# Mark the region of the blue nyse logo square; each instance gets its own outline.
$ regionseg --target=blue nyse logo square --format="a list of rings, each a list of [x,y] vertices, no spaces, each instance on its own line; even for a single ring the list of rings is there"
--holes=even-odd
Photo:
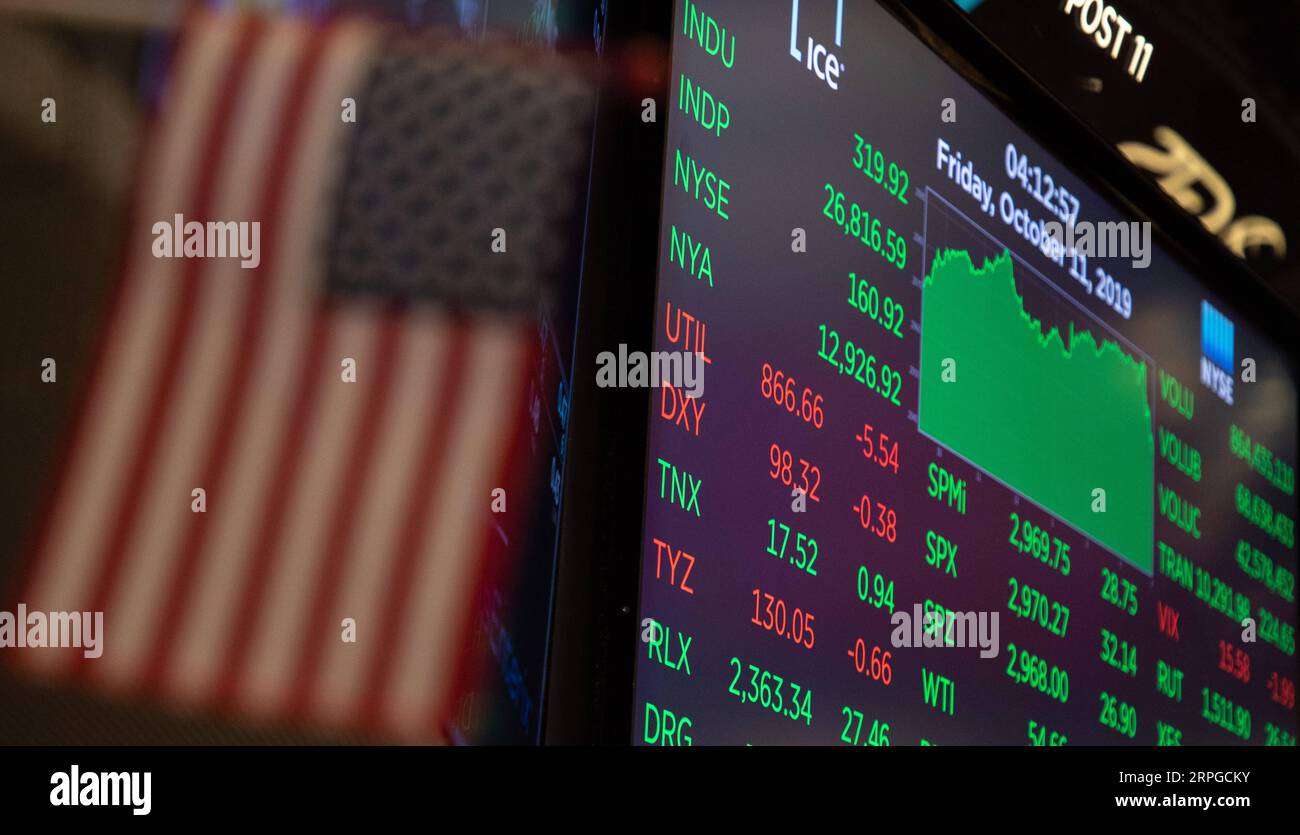
[[[1234,325],[1228,318],[1209,303],[1203,299],[1201,309],[1202,314],[1201,333],[1202,352],[1200,380],[1230,406],[1233,402],[1233,380],[1235,367],[1234,334]]]
[[[1202,353],[1221,369],[1230,373],[1234,372],[1234,324],[1225,316],[1206,301],[1202,301]]]

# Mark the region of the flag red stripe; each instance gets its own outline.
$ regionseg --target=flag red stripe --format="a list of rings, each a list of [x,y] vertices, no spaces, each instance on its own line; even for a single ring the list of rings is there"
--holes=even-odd
[[[362,418],[356,424],[335,505],[328,517],[330,528],[311,606],[302,634],[303,644],[287,703],[290,714],[301,715],[308,710],[324,646],[324,641],[333,636],[331,625],[326,621],[335,598],[354,531],[354,520],[362,500],[362,490],[373,475],[374,451],[388,407],[399,346],[408,317],[397,307],[383,311],[373,369],[365,369],[365,378],[370,380],[364,395],[365,401]]]
[[[199,482],[210,499],[220,500],[231,449],[248,400],[246,394],[254,363],[259,351],[270,305],[266,299],[274,270],[274,255],[280,215],[294,153],[297,149],[309,89],[333,27],[312,27],[307,44],[290,83],[256,217],[261,223],[260,262],[254,273],[243,309],[234,361],[226,370],[219,418]],[[180,562],[163,606],[163,613],[143,673],[142,687],[152,692],[159,684],[180,631],[177,625],[186,610],[210,527],[208,513],[192,515],[178,558]]]
[[[136,524],[147,478],[151,472],[169,409],[173,402],[172,392],[184,360],[194,317],[201,275],[206,263],[201,259],[187,259],[183,262],[179,308],[164,347],[164,364],[161,374],[154,380],[145,423],[135,443],[128,478],[121,491],[117,510],[112,516],[113,526],[101,558],[88,611],[103,611],[113,596],[126,554],[126,547]],[[259,16],[247,16],[241,20],[237,47],[227,67],[205,139],[197,185],[192,205],[193,217],[206,218],[210,210],[217,174],[221,167],[234,112],[253,50],[263,34],[264,22]],[[77,664],[77,678],[85,678],[96,667],[82,659]]]
[[[336,311],[326,303],[314,311],[304,355],[303,369],[290,413],[277,447],[280,451],[263,511],[256,525],[257,537],[252,559],[240,593],[238,612],[233,621],[234,634],[223,658],[213,705],[219,709],[226,709],[234,706],[249,648],[259,626],[263,604],[275,558],[279,555],[284,529],[282,523],[296,484],[309,433],[304,430],[312,419],[319,403],[317,394],[323,375],[321,365]]]
[[[431,520],[430,506],[450,437],[466,369],[470,328],[458,318],[452,325],[446,370],[448,377],[435,394],[435,402],[439,404],[435,419],[431,423],[418,456],[417,480],[412,489],[397,542],[397,558],[389,582],[387,600],[383,608],[378,633],[378,651],[373,654],[359,710],[361,720],[374,729],[379,723],[390,670],[395,657],[420,547],[424,540],[426,527]],[[438,385],[436,376],[429,384]]]

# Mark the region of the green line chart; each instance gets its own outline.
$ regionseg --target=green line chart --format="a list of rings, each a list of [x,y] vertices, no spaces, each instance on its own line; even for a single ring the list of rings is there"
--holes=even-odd
[[[1073,317],[1050,325],[1030,313],[1018,282],[1032,282],[1027,269],[1018,277],[1015,257],[1006,249],[976,265],[966,249],[936,249],[922,288],[922,334],[918,420],[919,430],[1150,575],[1153,562],[1154,443],[1147,363],[1113,340],[1077,326]]]

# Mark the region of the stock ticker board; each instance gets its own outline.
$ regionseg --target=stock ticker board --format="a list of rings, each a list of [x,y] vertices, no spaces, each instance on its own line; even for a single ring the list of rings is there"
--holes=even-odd
[[[1295,744],[1295,381],[1287,350],[1255,330],[1249,318],[1156,246],[1121,257],[1092,258],[1044,232],[1051,221],[1072,229],[1128,220],[873,2],[793,2],[790,16],[750,2],[684,0],[675,7],[653,350],[702,353],[705,386],[696,402],[668,384],[652,391],[642,547],[633,742],[654,745],[719,744],[937,745],[950,744]]]

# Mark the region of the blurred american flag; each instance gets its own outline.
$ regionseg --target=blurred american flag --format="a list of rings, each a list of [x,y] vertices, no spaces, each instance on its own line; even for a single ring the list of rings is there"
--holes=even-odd
[[[471,83],[435,96],[470,63],[455,50],[431,64],[420,49],[398,48],[378,24],[341,20],[319,25],[284,17],[196,12],[188,19],[140,170],[123,272],[80,413],[18,597],[33,611],[104,611],[104,656],[85,660],[79,650],[32,650],[14,656],[33,675],[83,683],[97,690],[274,719],[356,728],[412,740],[435,738],[452,700],[474,593],[487,555],[505,539],[489,513],[492,489],[522,483],[513,465],[527,424],[524,399],[535,351],[528,288],[550,258],[488,260],[491,222],[477,218],[470,256],[447,221],[451,200],[432,155],[447,155],[454,170],[473,173],[473,161],[455,155],[490,142],[471,127],[458,148],[428,145],[429,119],[457,123],[457,108],[473,100]],[[261,265],[242,270],[237,259],[154,258],[150,227],[179,213],[188,220],[261,222]],[[511,246],[546,240],[545,228],[516,218]],[[573,114],[584,108],[584,84],[567,78]],[[565,182],[581,150],[552,162]],[[342,120],[342,100],[358,101],[358,123]],[[344,618],[356,620],[357,643],[340,640]],[[191,511],[193,489],[206,492],[206,512]],[[344,381],[343,359],[355,360],[356,382]],[[554,182],[535,186],[553,200]]]

